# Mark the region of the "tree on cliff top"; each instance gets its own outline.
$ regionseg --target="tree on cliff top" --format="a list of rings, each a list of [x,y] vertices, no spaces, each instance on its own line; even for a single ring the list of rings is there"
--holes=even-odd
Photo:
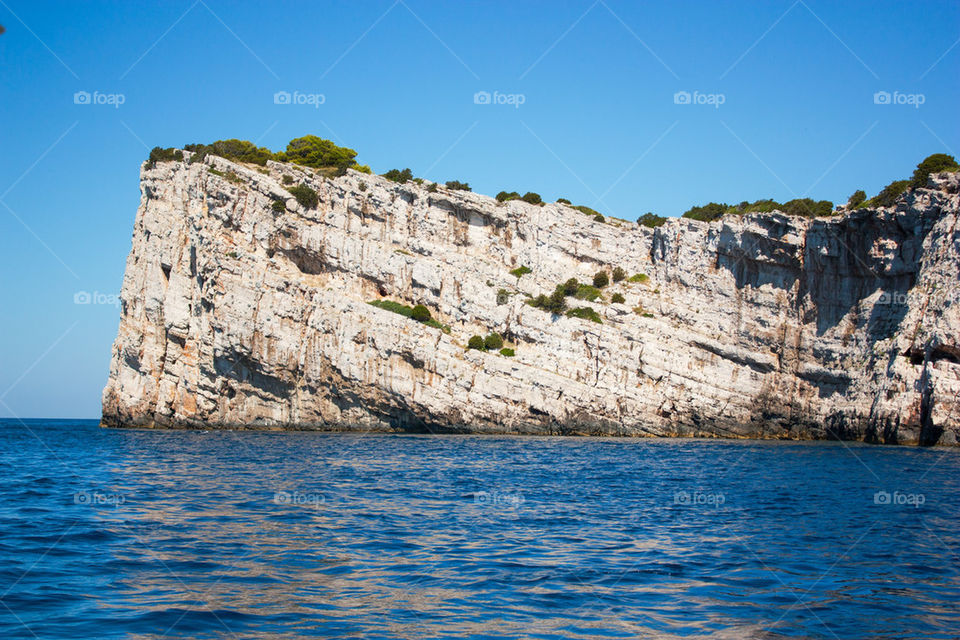
[[[919,163],[913,174],[910,187],[925,187],[930,174],[945,171],[957,171],[960,167],[952,155],[937,153],[929,156]]]
[[[344,170],[357,164],[355,159],[357,152],[351,149],[339,146],[329,140],[322,139],[314,135],[307,135],[290,141],[285,152],[278,154],[276,159],[314,168],[321,168],[334,167]]]
[[[208,155],[214,155],[234,161],[255,164],[264,166],[268,160],[274,158],[273,152],[265,147],[258,147],[251,141],[235,139],[219,140],[207,145],[201,144],[184,145],[186,150],[194,152],[194,156],[190,160],[190,164],[202,161]]]
[[[848,200],[847,206],[850,210],[856,208],[866,201],[866,193],[862,190],[857,190],[852,194]]]

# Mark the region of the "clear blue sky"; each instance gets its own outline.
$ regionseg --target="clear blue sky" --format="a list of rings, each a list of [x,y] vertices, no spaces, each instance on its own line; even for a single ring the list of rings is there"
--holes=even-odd
[[[0,417],[96,417],[119,316],[115,305],[73,303],[78,291],[118,294],[139,196],[137,171],[149,148],[238,137],[280,150],[289,139],[312,132],[351,147],[377,172],[408,166],[426,178],[467,180],[477,192],[536,191],[551,200],[561,196],[631,221],[646,211],[676,216],[695,203],[804,196],[843,202],[858,187],[872,195],[930,153],[960,150],[960,5],[956,2],[830,2],[823,0],[751,2],[483,2],[404,0],[275,3],[178,0],[159,2],[44,2],[40,0],[0,0],[2,74],[0,182]],[[274,104],[277,91],[324,96],[323,104]],[[97,92],[102,101],[120,93],[123,105],[73,103],[78,91]],[[523,104],[474,104],[475,93],[521,96]],[[675,104],[674,94],[682,91],[719,104]],[[875,104],[874,93],[884,90],[907,104]]]

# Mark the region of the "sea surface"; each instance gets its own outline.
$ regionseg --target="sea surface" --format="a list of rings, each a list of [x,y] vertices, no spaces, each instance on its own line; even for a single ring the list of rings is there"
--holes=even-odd
[[[960,451],[838,443],[170,431],[99,429],[94,421],[0,420],[0,638],[606,638],[959,638],[960,627]]]

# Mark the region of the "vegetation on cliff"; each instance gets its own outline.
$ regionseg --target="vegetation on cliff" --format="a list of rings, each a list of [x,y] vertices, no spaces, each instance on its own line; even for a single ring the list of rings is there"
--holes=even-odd
[[[468,339],[467,350],[494,351],[498,351],[503,355],[514,356],[513,349],[504,348],[504,341],[501,335],[495,332],[491,332],[485,338],[479,335],[475,335]],[[510,353],[502,353],[507,350]]]
[[[745,201],[737,205],[713,202],[700,206],[693,206],[682,217],[710,222],[726,215],[753,213],[764,213],[776,210],[792,215],[809,218],[830,216],[835,214],[832,202],[825,200],[815,201],[809,198],[800,198],[781,203],[772,199],[758,200],[752,203]],[[902,194],[913,188],[924,187],[931,173],[960,170],[960,166],[951,155],[939,153],[929,156],[919,163],[910,179],[895,180],[882,189],[877,195],[868,200],[864,191],[858,189],[847,201],[847,209],[885,207],[892,206]],[[645,216],[637,221],[643,225]]]
[[[638,218],[637,223],[640,225],[650,228],[654,228],[662,226],[667,221],[666,217],[657,215],[651,212],[648,212]]]
[[[428,308],[423,305],[418,305],[411,307],[395,301],[387,300],[373,300],[368,302],[369,305],[401,315],[431,327],[439,329],[449,334],[451,330],[449,326],[442,324],[433,318],[431,313]]]
[[[314,169],[328,177],[344,175],[348,168],[371,174],[370,167],[356,163],[356,151],[314,135],[307,135],[290,141],[285,151],[275,152],[246,140],[233,139],[219,140],[209,144],[188,144],[183,148],[193,154],[189,160],[191,164],[202,161],[210,154],[233,161],[264,166],[268,160],[287,162]],[[693,206],[684,213],[682,217],[708,222],[730,215],[780,211],[789,215],[811,218],[835,215],[833,201],[797,198],[782,203],[768,198],[751,202],[743,201],[735,205],[719,202],[710,202],[704,205]],[[918,164],[910,179],[894,180],[876,195],[868,200],[863,190],[858,190],[847,200],[846,209],[882,207],[892,206],[901,195],[911,189],[925,186],[931,173],[946,171],[959,171],[960,167],[953,156],[941,152],[929,156]],[[155,147],[150,152],[145,168],[152,169],[160,162],[183,162],[184,156],[180,149]],[[501,191],[495,196],[498,202],[519,200],[538,205],[545,204],[540,194],[533,192]],[[410,168],[388,170],[382,176],[401,185],[412,180],[422,185],[423,179],[414,178]],[[584,205],[573,205],[567,198],[559,198],[555,201],[590,216],[597,222],[606,222],[604,215],[592,208]],[[637,219],[637,225],[655,228],[663,225],[668,219],[648,211]],[[446,189],[472,191],[468,183],[454,180],[445,182]],[[303,191],[297,198],[303,206],[310,208],[312,200]],[[432,193],[437,191],[437,184],[432,182],[427,190]],[[283,175],[284,185],[292,182],[291,176]]]
[[[609,284],[609,278],[605,270],[600,270],[594,277],[594,285],[581,283],[575,278],[571,278],[555,287],[553,293],[549,295],[541,294],[526,301],[528,305],[558,315],[568,311],[566,297],[593,302],[603,299],[601,289]],[[599,315],[596,320],[584,310],[588,307],[580,307],[567,314],[569,316],[589,319],[599,322]]]
[[[768,213],[776,210],[792,215],[809,218],[830,216],[833,212],[833,202],[825,200],[817,201],[809,198],[800,198],[781,203],[771,199],[763,199],[752,202],[744,201],[736,205],[712,202],[702,206],[694,206],[684,213],[683,217],[707,222],[719,219],[725,215],[730,215],[754,213]]]
[[[307,209],[315,209],[319,203],[319,198],[317,192],[305,185],[297,185],[287,189],[294,197],[300,205]]]
[[[357,152],[351,149],[339,146],[331,141],[312,135],[307,135],[290,141],[285,151],[274,152],[265,147],[259,147],[250,141],[235,139],[220,140],[207,144],[198,143],[185,145],[184,150],[194,153],[189,160],[191,164],[203,161],[209,155],[221,157],[232,161],[265,166],[268,160],[286,162],[316,169],[325,175],[343,175],[348,168],[370,173],[369,167],[358,164],[355,159]],[[148,161],[148,168],[152,168],[157,162],[177,160],[182,162],[183,156],[181,151],[173,149],[162,149],[158,147],[151,151]]]

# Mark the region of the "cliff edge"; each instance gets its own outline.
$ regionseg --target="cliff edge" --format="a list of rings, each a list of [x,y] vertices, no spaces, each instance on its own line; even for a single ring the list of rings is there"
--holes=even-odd
[[[599,222],[563,204],[536,205],[410,182],[402,184],[351,170],[331,179],[305,167],[271,161],[261,168],[210,155],[193,164],[183,160],[144,164],[139,207],[121,293],[121,319],[103,399],[103,425],[125,427],[356,429],[505,433],[737,437],[804,439],[835,438],[888,443],[957,444],[960,433],[960,246],[957,173],[932,174],[926,187],[903,193],[893,207],[857,210],[833,217],[809,219],[772,213],[725,216],[714,223],[675,218],[654,229],[617,221]],[[573,277],[588,283],[597,271],[618,268],[630,276],[603,288],[599,299],[575,300],[578,315],[555,314],[527,303]],[[382,300],[427,307],[434,321],[426,324],[369,302]],[[496,332],[506,340],[507,351],[466,349],[470,337]],[[317,193],[317,205],[304,206],[287,190],[290,180]]]

